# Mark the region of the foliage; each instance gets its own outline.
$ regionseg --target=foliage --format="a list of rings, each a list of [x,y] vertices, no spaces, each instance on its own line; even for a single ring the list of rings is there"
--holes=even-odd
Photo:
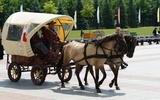
[[[84,8],[80,11],[82,16],[86,18],[87,18],[89,23],[88,22],[89,26],[89,30],[90,28],[91,17],[92,19],[94,15],[93,14],[95,10],[94,9],[93,2],[92,1],[88,1],[88,2],[84,4]],[[90,33],[90,32],[89,31],[89,33]]]
[[[138,23],[137,19],[138,19],[136,11],[136,9],[135,5],[134,0],[129,0],[127,12],[128,16],[128,25],[132,28],[138,27]]]
[[[58,14],[65,14],[65,10],[63,5],[61,1],[58,6]]]
[[[157,21],[157,10],[159,6],[160,8],[160,0],[0,0],[0,26],[4,26],[3,25],[6,20],[12,13],[17,12],[19,11],[20,5],[23,5],[23,11],[29,12],[33,11],[34,12],[56,13],[62,14],[66,14],[72,17],[73,19],[75,10],[77,10],[77,23],[78,29],[88,29],[87,20],[85,20],[89,18],[84,18],[85,15],[89,16],[91,15],[90,19],[92,24],[90,25],[91,29],[98,28],[115,28],[115,25],[112,24],[117,20],[117,9],[120,5],[121,15],[121,21],[120,25],[122,28],[125,27],[137,27],[138,23],[138,11],[140,7],[141,9],[141,19],[140,26],[147,26],[160,25]],[[98,5],[100,9],[100,22],[101,23],[97,24],[97,9]],[[84,12],[88,11],[84,9],[92,9],[90,8],[94,9],[94,12],[90,12],[87,14],[83,15],[81,12],[82,9]],[[91,5],[87,4],[88,3],[90,3],[91,1]],[[108,3],[107,5],[104,3]]]
[[[74,13],[76,9],[76,5],[77,1],[75,0],[62,0],[63,5],[65,6],[66,12],[66,13],[72,17],[73,18],[74,17]]]
[[[123,0],[119,0],[118,8],[119,6],[120,8],[120,27],[124,28],[128,26],[127,19],[126,6]]]
[[[77,3],[76,7],[77,13],[77,29],[79,30],[88,28],[87,27],[87,23],[83,16],[81,14],[81,10],[83,9],[83,5],[81,1],[82,0],[78,0]]]
[[[92,3],[89,3],[85,4],[83,9],[80,11],[82,16],[87,18],[91,18],[95,15],[93,15],[94,11],[95,11]]]
[[[153,15],[152,9],[150,8],[152,8],[149,2],[147,1],[149,0],[142,0],[140,1],[141,13],[141,26],[145,26],[150,25],[148,24],[152,22],[152,16],[153,18],[152,14]]]
[[[50,1],[44,3],[44,7],[43,5],[44,11],[46,13],[52,13],[56,14],[58,11],[58,7],[56,7],[54,2],[50,0]]]
[[[0,13],[4,12],[3,11],[3,6],[0,0]]]
[[[99,5],[99,4],[98,0],[93,0],[94,10],[95,10],[93,14],[93,18],[91,20],[91,24],[92,22],[91,27],[95,28],[99,28],[99,25],[97,21],[97,9]]]
[[[42,12],[42,9],[40,4],[38,0],[34,0],[33,3],[33,5],[31,7],[31,11],[34,12]]]
[[[111,7],[112,6],[112,2],[109,0],[103,0],[102,5],[102,26],[106,28],[113,28],[114,26],[114,20],[113,15],[113,11]]]

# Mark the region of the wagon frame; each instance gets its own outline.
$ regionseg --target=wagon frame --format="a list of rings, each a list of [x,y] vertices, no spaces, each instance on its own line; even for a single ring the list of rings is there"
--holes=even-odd
[[[51,22],[52,21],[56,22],[54,30],[55,29],[56,30],[61,41],[65,41],[69,34],[72,29],[74,22],[73,24],[73,20],[70,16],[64,15],[52,14],[40,13],[22,12],[19,12],[12,14],[6,21],[3,27],[2,34],[2,44],[6,53],[7,53],[7,60],[6,67],[8,70],[8,75],[9,79],[13,82],[18,82],[21,77],[21,73],[31,71],[31,76],[32,82],[36,85],[40,85],[44,82],[47,75],[48,74],[54,74],[58,66],[56,66],[58,60],[61,56],[61,50],[56,53],[55,53],[53,58],[51,62],[47,63],[39,58],[38,54],[31,46],[31,42],[30,40],[35,33],[39,31],[42,27],[47,27],[47,23]],[[68,67],[68,69],[66,69],[66,76],[65,80],[66,82],[70,80],[72,76],[72,73],[71,68]],[[57,47],[56,49],[62,48],[63,46],[64,45],[60,46],[60,43],[56,43]],[[61,73],[58,73],[59,79],[61,79]]]

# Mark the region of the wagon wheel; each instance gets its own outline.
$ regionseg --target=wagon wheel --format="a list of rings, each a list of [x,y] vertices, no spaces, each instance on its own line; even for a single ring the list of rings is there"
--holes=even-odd
[[[19,80],[21,76],[21,69],[19,64],[14,62],[13,62],[9,65],[8,70],[8,75],[9,79],[13,82],[15,82],[19,81]]]
[[[64,78],[64,82],[66,82],[70,81],[70,80],[72,76],[72,71],[70,67],[67,67],[65,73]],[[59,79],[62,80],[62,68],[61,70],[58,74]]]
[[[40,85],[45,81],[46,73],[42,65],[37,64],[33,66],[31,72],[31,76],[32,82],[36,85]]]

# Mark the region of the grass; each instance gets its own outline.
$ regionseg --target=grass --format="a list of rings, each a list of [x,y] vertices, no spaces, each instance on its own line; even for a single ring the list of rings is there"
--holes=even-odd
[[[128,30],[130,32],[136,32],[138,36],[152,35],[152,32],[155,27],[151,26],[153,27],[146,27],[132,28],[127,28],[123,30]],[[78,39],[82,38],[80,36],[80,32],[82,31],[78,30],[72,30],[67,39]],[[107,35],[111,34],[115,32],[115,29],[93,29],[95,30],[90,30],[90,32],[92,32],[96,30],[102,30],[106,33],[104,34]],[[83,30],[84,33],[89,33],[89,30]]]

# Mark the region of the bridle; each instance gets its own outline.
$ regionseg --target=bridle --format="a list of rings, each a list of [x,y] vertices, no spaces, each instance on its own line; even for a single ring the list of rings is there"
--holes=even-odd
[[[132,37],[131,37],[127,39],[126,39],[128,47],[127,57],[128,55],[128,57],[132,57],[134,52],[134,50],[136,46],[136,42],[137,42],[136,38]],[[130,56],[130,54],[131,54],[131,55]]]

